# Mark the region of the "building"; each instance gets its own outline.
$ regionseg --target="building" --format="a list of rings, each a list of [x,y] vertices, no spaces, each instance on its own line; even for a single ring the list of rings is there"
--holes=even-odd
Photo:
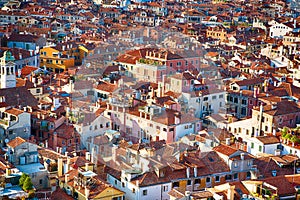
[[[54,47],[42,47],[44,48],[40,49],[40,66],[49,71],[52,71],[58,73],[58,72],[62,72],[70,68],[75,66],[75,58],[70,56],[71,55],[64,55],[62,51],[58,50]]]
[[[16,87],[16,71],[15,62],[14,64],[15,59],[11,52],[9,51],[5,51],[1,53],[3,54],[2,55],[0,59],[1,63],[1,70],[0,85],[1,89],[6,88],[11,88]]]
[[[9,161],[15,165],[20,172],[25,173],[29,175],[35,188],[40,189],[47,188],[49,187],[48,176],[48,172],[44,167],[43,165],[39,163],[37,148],[37,145],[30,142],[28,142],[20,137],[16,137],[16,138],[12,140],[7,143],[8,150],[7,154],[8,158]]]
[[[24,49],[29,51],[33,51],[34,55],[35,54],[42,48],[46,45],[46,38],[39,36],[38,36],[27,34],[12,33],[8,39],[7,44],[8,47],[11,48],[19,48]]]
[[[14,108],[4,109],[2,108],[1,112],[0,110],[1,115],[0,126],[0,137],[1,139],[0,146],[6,146],[8,142],[9,142],[17,137],[21,137],[27,139],[30,137],[31,131],[31,117],[30,113]]]

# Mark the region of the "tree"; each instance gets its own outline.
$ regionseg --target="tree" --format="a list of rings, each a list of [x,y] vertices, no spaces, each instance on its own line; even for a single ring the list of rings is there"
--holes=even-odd
[[[282,135],[284,138],[285,136],[288,132],[288,127],[283,127],[282,131],[281,129]]]
[[[22,187],[27,177],[28,177],[30,176],[24,173],[23,172],[19,180],[19,186],[21,186]]]
[[[290,140],[293,144],[293,147],[298,140],[298,137],[295,135],[293,135],[290,139]]]
[[[23,190],[26,191],[33,189],[33,185],[30,177],[28,176],[25,180],[23,184]]]

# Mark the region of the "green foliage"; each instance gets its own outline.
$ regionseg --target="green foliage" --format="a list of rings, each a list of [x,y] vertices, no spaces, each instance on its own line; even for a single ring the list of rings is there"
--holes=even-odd
[[[23,184],[23,187],[22,187],[24,191],[27,191],[33,189],[33,185],[30,177],[28,176],[25,180]]]
[[[22,187],[27,177],[28,177],[30,176],[24,173],[23,172],[19,180],[19,186]]]
[[[294,135],[290,138],[290,141],[294,143],[298,141],[298,137]]]
[[[287,134],[288,132],[288,127],[283,127],[282,131],[281,129],[282,134]]]
[[[290,140],[292,137],[292,135],[288,133],[286,134],[284,134],[286,135],[282,137],[285,139],[286,139]]]

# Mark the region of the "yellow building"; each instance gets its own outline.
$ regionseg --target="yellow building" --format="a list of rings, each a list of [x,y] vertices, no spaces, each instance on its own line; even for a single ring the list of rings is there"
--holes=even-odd
[[[60,187],[65,189],[68,194],[79,200],[91,200],[95,199],[108,200],[122,200],[125,193],[121,191],[108,184],[99,178],[96,173],[90,170],[83,170],[80,168],[71,170],[66,174],[60,178]]]
[[[206,31],[206,37],[215,39],[219,39],[222,43],[223,42],[227,40],[227,34],[226,29],[220,26],[215,26],[217,27],[208,27]]]
[[[226,3],[226,0],[212,0],[212,4],[217,4]]]
[[[84,59],[89,55],[93,55],[93,53],[95,46],[94,44],[79,44],[73,41],[69,41],[71,42],[66,42],[57,44],[56,49],[62,52],[62,55],[67,56],[73,57],[75,61],[74,61],[76,66],[82,65]]]
[[[45,47],[40,50],[40,67],[45,67],[47,70],[52,71],[57,73],[62,72],[70,68],[75,66],[75,58],[68,55],[64,55],[62,51],[59,50],[54,47]]]

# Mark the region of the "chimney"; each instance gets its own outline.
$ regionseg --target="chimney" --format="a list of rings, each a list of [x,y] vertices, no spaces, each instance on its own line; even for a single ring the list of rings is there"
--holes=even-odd
[[[48,140],[45,140],[45,148],[48,148]]]
[[[68,152],[66,150],[65,154],[66,158],[68,156]]]
[[[230,146],[230,145],[231,141],[230,143],[230,138],[226,138],[226,145],[229,146]]]
[[[65,183],[67,184],[69,180],[69,174],[65,174]]]
[[[265,80],[264,91],[266,94],[268,91],[268,84],[270,84],[266,81]]]
[[[85,196],[88,200],[90,198],[88,198],[90,191],[87,187],[86,185],[85,188]]]
[[[277,108],[277,104],[278,103],[274,102],[271,104],[271,108],[272,110]]]
[[[65,167],[66,167],[65,171],[68,172],[70,169],[70,158],[68,155],[67,160]]]
[[[174,121],[175,125],[180,124],[180,116],[179,112],[175,112],[177,113],[174,113]]]
[[[254,87],[254,91],[253,96],[255,98],[257,98],[257,92],[258,88],[256,87]]]
[[[185,191],[185,195],[186,199],[190,199],[191,193],[190,191]]]
[[[6,169],[6,176],[9,176],[11,173],[11,169],[7,168]]]
[[[90,161],[90,152],[86,152],[85,155],[85,159],[89,161]]]
[[[19,53],[19,59],[22,60],[22,53]]]
[[[194,177],[197,177],[197,167],[194,167]]]
[[[89,169],[89,163],[86,162],[85,165],[85,170],[88,171]]]
[[[58,158],[58,164],[57,162],[58,168],[58,175],[59,177],[63,175],[63,160],[60,156],[60,158]]]
[[[243,154],[242,152],[240,155],[241,160],[244,160],[245,156],[244,152]]]
[[[231,186],[230,184],[227,192],[227,199],[233,200],[234,198],[234,194],[235,186],[233,185]]]
[[[186,174],[187,178],[190,178],[190,167],[187,167],[186,170]]]

